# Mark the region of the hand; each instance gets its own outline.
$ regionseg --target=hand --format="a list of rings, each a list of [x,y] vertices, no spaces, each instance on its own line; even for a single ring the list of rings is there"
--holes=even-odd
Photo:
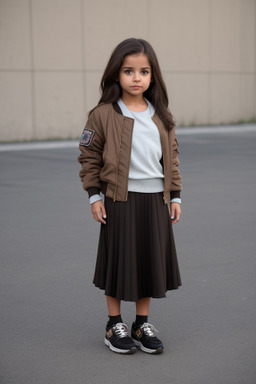
[[[181,212],[180,204],[178,203],[173,202],[172,204],[171,202],[171,218],[172,224],[174,224],[178,222],[180,218]]]
[[[103,219],[106,219],[106,211],[103,203],[102,200],[99,200],[92,204],[91,205],[91,209],[93,217],[95,220],[104,224],[106,224],[106,221]]]

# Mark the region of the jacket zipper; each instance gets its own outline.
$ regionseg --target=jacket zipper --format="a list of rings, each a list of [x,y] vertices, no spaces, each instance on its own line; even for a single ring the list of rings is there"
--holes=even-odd
[[[131,158],[132,142],[133,133],[134,123],[134,118],[133,120],[132,131],[130,143],[130,148],[131,148],[129,157],[128,168],[128,174],[126,186],[126,199],[125,199],[127,202],[128,198],[128,186],[129,174],[130,162]]]
[[[116,201],[116,197],[118,181],[119,166],[120,158],[120,153],[122,141],[123,134],[124,128],[124,120],[123,118],[122,131],[119,144],[119,148],[117,162],[117,169],[116,174],[115,185],[113,201],[114,202]]]

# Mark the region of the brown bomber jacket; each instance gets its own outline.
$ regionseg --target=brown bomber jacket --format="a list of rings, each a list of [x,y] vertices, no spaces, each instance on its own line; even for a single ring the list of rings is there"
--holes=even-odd
[[[128,193],[128,180],[133,128],[134,120],[128,117],[123,116],[120,108],[117,103],[112,103],[98,105],[90,114],[80,142],[79,148],[81,153],[78,159],[82,167],[79,174],[84,188],[88,193],[89,197],[102,191],[108,197],[116,201],[127,201]],[[171,198],[180,197],[180,191],[182,190],[181,177],[178,168],[179,163],[178,154],[178,144],[174,128],[169,131],[167,131],[156,113],[152,118],[159,131],[163,154],[162,163],[164,171],[164,192],[163,196],[165,203],[169,203]]]

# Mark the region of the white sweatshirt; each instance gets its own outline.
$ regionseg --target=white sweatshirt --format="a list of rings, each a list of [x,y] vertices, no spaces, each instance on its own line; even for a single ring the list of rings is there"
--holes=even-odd
[[[162,156],[162,151],[159,132],[157,127],[153,121],[152,118],[155,112],[153,105],[147,100],[148,108],[142,112],[136,112],[130,111],[120,98],[118,104],[124,116],[134,119],[131,154],[128,182],[128,191],[150,193],[162,192],[164,189],[164,177],[162,165],[160,163]]]

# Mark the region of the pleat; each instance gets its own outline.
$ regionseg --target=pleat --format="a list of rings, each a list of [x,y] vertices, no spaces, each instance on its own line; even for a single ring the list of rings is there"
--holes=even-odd
[[[105,198],[105,204],[107,215],[107,225],[101,225],[96,264],[93,282],[99,288],[105,290],[105,294],[126,301],[136,301],[143,297],[161,298],[166,296],[166,291],[176,289],[181,285],[180,275],[172,226],[167,205],[163,201],[163,193],[152,193],[154,194],[129,192],[127,202],[113,202],[110,198]]]

